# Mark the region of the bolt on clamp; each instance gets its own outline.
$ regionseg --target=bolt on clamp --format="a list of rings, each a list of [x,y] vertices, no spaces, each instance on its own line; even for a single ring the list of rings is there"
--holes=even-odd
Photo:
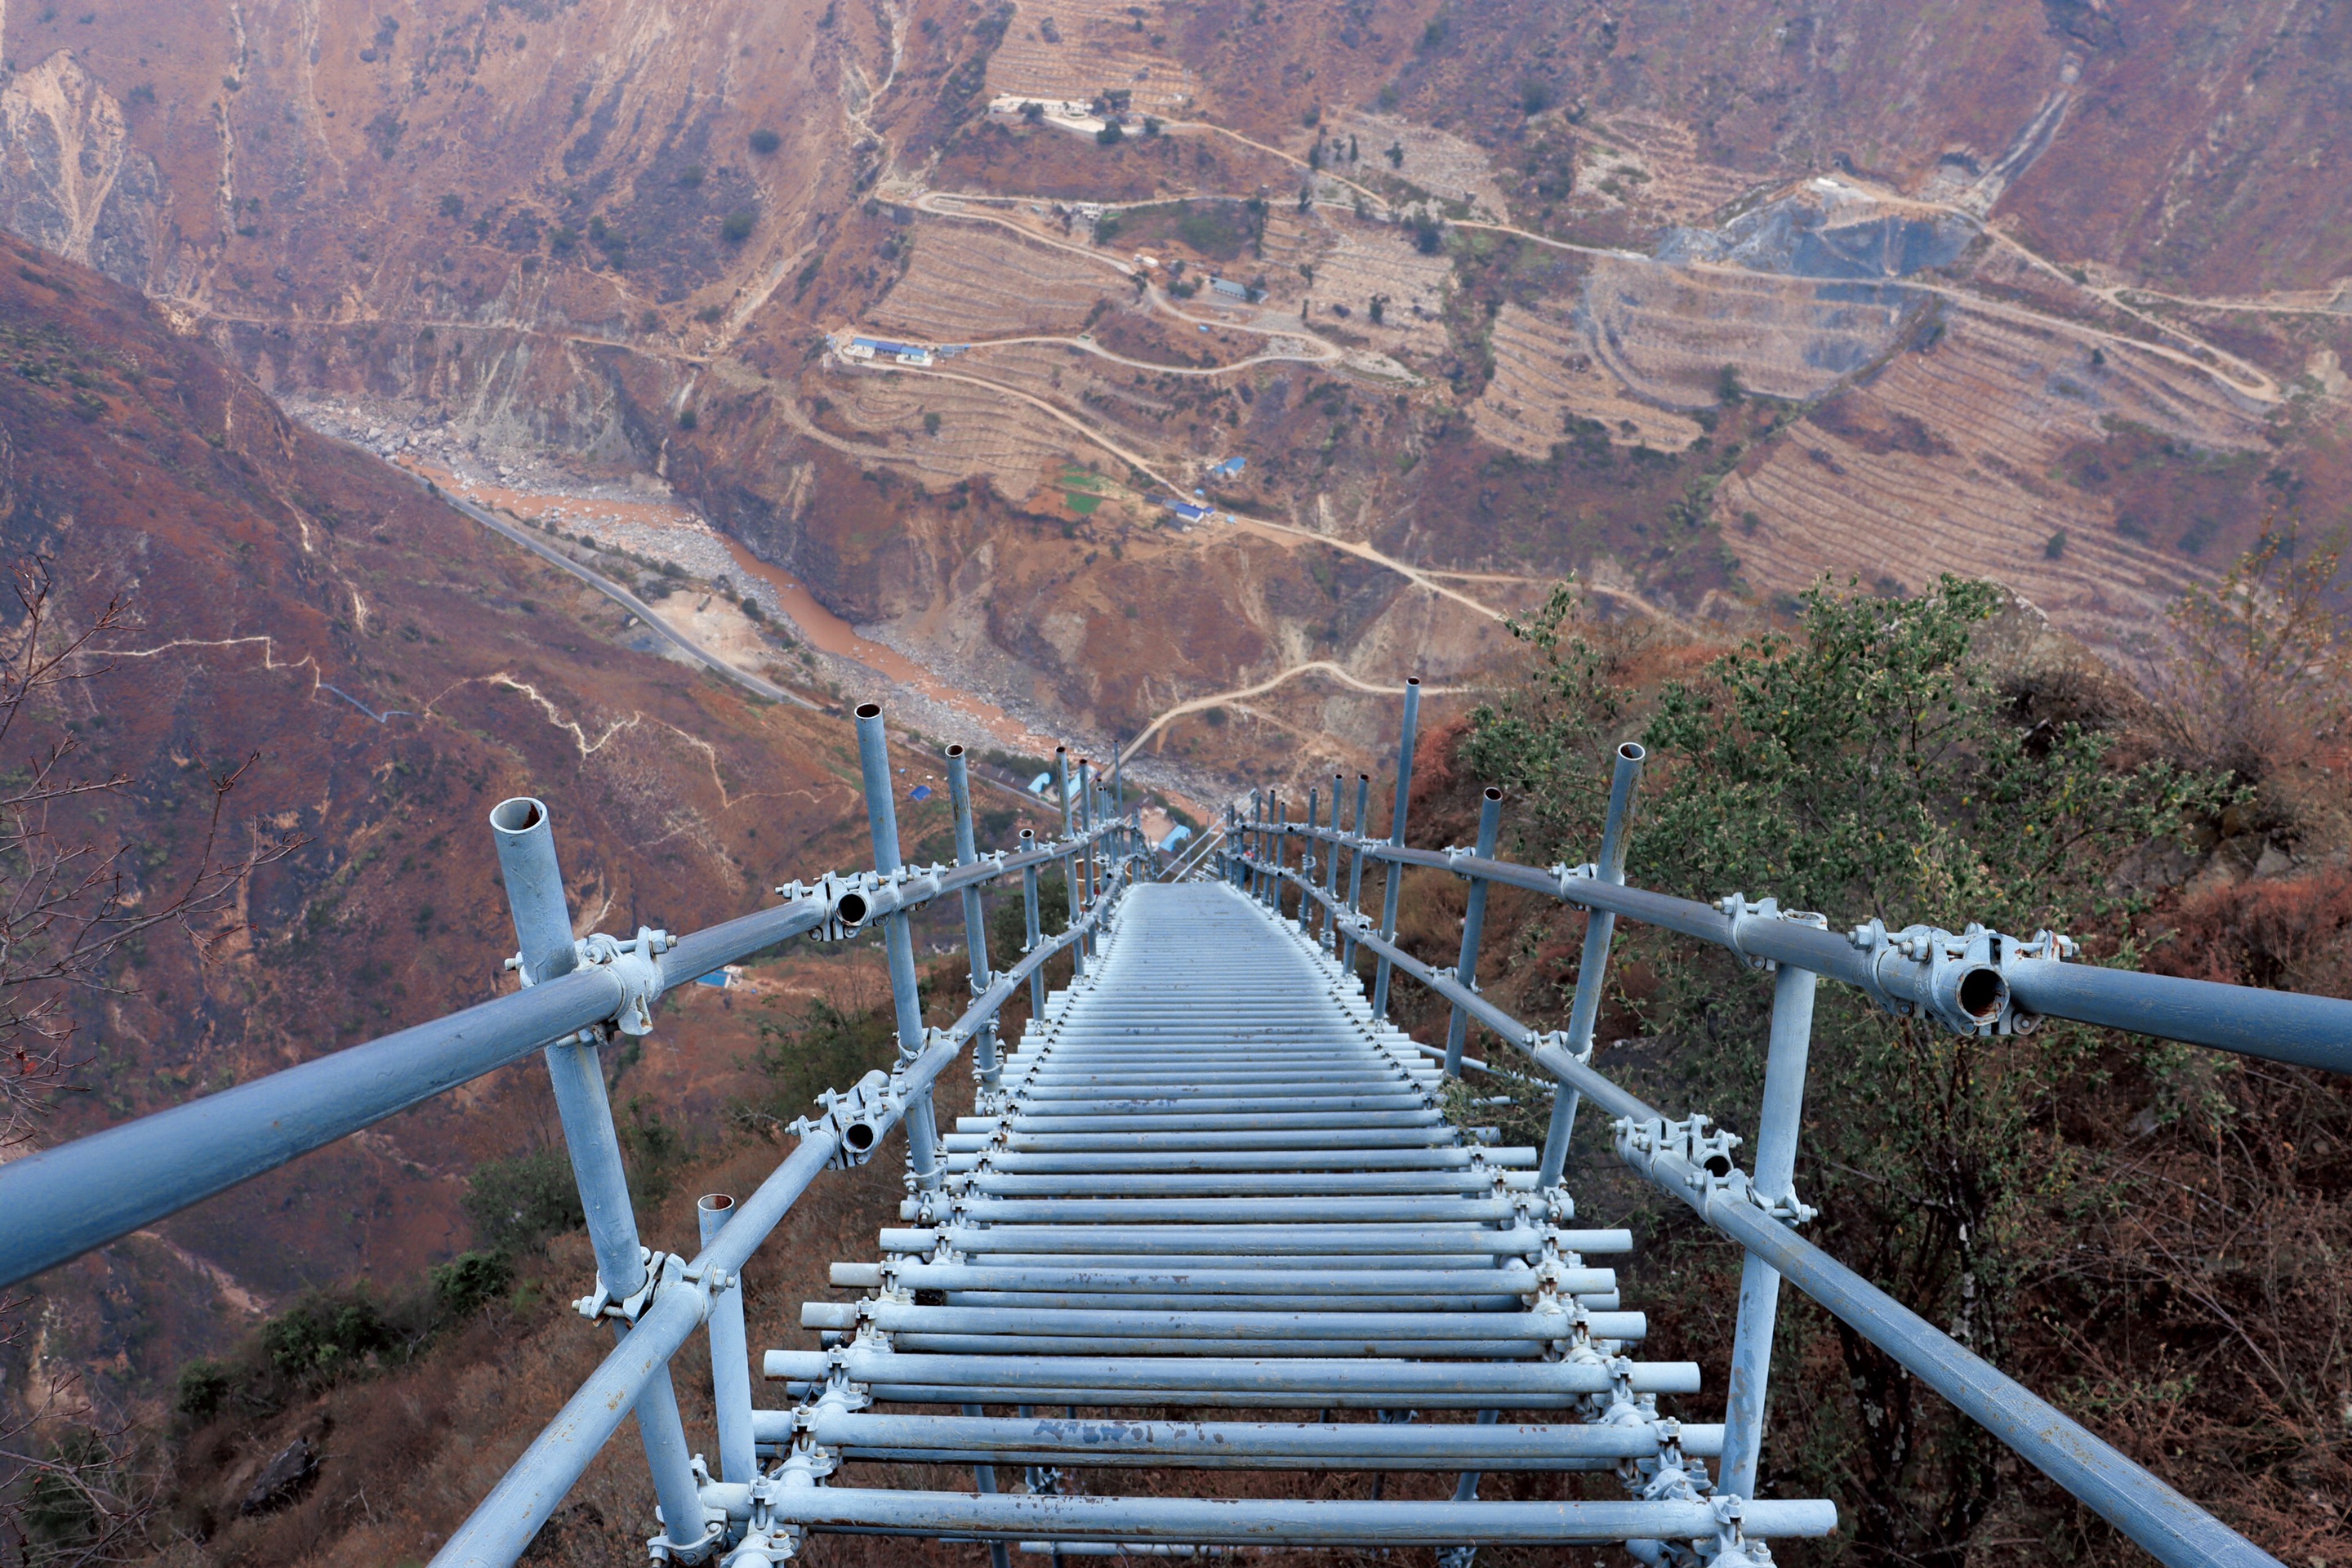
[[[890,1077],[876,1068],[845,1091],[824,1090],[817,1096],[824,1111],[817,1118],[798,1118],[785,1130],[803,1140],[819,1133],[828,1133],[835,1139],[835,1153],[827,1161],[826,1169],[852,1169],[866,1164],[878,1146],[887,1120],[899,1105]]]
[[[1729,919],[1728,942],[1735,955],[1750,967],[1768,973],[1778,971],[1778,961],[1756,955],[1748,952],[1743,941],[1755,928],[1752,922],[1769,920],[1827,929],[1827,916],[1816,912],[1781,910],[1775,897],[1751,902],[1737,892],[1717,900],[1717,908]]]
[[[1685,1180],[1695,1188],[1723,1184],[1735,1172],[1730,1151],[1743,1142],[1738,1135],[1720,1130],[1710,1131],[1710,1118],[1696,1113],[1680,1121],[1618,1119],[1614,1123],[1615,1142],[1622,1161],[1654,1174],[1660,1156],[1677,1156],[1691,1168]]]
[[[657,957],[675,945],[669,932],[640,926],[635,938],[620,939],[602,932],[573,940],[574,969],[607,968],[621,984],[623,996],[613,1020],[580,1031],[562,1043],[602,1044],[608,1026],[631,1036],[648,1035],[652,1026],[651,1009],[663,993],[664,982]],[[524,988],[537,983],[519,952],[504,960],[503,968],[517,973]]]
[[[688,1279],[685,1259],[674,1254],[639,1247],[646,1279],[637,1291],[625,1298],[614,1298],[600,1278],[593,1292],[574,1301],[574,1310],[591,1321],[610,1317],[635,1325],[661,1289]]]
[[[794,880],[775,888],[776,894],[789,901],[814,900],[824,915],[820,924],[805,934],[813,942],[839,942],[853,939],[871,918],[879,879],[873,872],[844,874],[827,872],[810,884]]]

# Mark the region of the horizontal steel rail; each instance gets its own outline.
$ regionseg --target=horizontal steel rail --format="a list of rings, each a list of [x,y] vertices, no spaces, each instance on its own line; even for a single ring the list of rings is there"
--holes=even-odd
[[[1308,1546],[1449,1545],[1464,1541],[1543,1545],[1616,1543],[1629,1539],[1713,1537],[1723,1523],[1719,1506],[1703,1502],[1584,1501],[1539,1502],[1298,1501],[1248,1499],[1134,1498],[896,1491],[827,1487],[789,1490],[776,1506],[777,1517],[824,1531],[855,1530],[1016,1540],[1041,1533],[1065,1539]],[[1827,1536],[1835,1527],[1835,1509],[1824,1502],[1747,1501],[1737,1516],[1746,1535],[1762,1539]]]
[[[23,1280],[527,1056],[550,1043],[614,1017],[625,1000],[621,982],[607,967],[585,966],[539,984],[0,1165],[0,1287]],[[657,959],[665,992],[821,927],[832,910],[815,893],[679,938]],[[1076,847],[1058,845],[1029,854],[990,858],[974,867],[930,869],[864,892],[871,921],[1061,858]],[[1097,843],[1122,826],[1108,823],[1076,843]]]
[[[1634,1145],[1635,1130],[1654,1129],[1652,1144],[1662,1143],[1670,1119],[1440,969],[1423,963],[1378,933],[1352,911],[1338,909],[1335,915],[1358,926],[1357,942],[1530,1056],[1547,1073],[1617,1117],[1619,1150],[1626,1163],[1767,1264],[2142,1547],[2174,1568],[2217,1563],[2227,1568],[2282,1568],[2278,1562],[2109,1445],[1769,1215],[1737,1169],[1703,1170],[1669,1150]],[[1743,932],[1746,952],[1805,967],[1818,944],[1767,944]],[[1265,873],[1302,886],[1309,898],[1325,898],[1294,873],[1266,866]],[[1759,921],[1790,933],[1811,929],[1779,921]],[[1696,927],[1702,923],[1687,912],[1706,906],[1685,905],[1682,917]],[[2146,978],[2111,971],[2086,971],[2120,978]],[[1634,891],[1601,887],[1608,895]],[[1630,908],[1616,912],[1643,919]]]
[[[662,1288],[621,1342],[433,1559],[433,1568],[506,1568],[520,1556],[544,1522],[617,1428],[647,1380],[666,1366],[708,1314],[712,1291],[733,1288],[745,1264],[841,1148],[839,1132],[820,1124],[804,1135],[797,1148],[736,1212],[714,1241],[677,1273],[687,1288]],[[1045,941],[982,993],[950,1029],[935,1032],[933,1042],[903,1075],[901,1090],[882,1117],[877,1133],[886,1133],[1013,994],[1054,955],[1076,944],[1105,916],[1108,906],[1098,906],[1060,935]]]
[[[2100,967],[2047,958],[2017,957],[2000,970],[2015,1002],[2035,1016],[2061,1018],[2342,1073],[2352,1073],[2352,1001]],[[1780,920],[1738,921],[1716,906],[1580,876],[1563,866],[1546,869],[1454,852],[1412,849],[1328,829],[1295,825],[1267,830],[1348,847],[1374,860],[1435,869],[1537,892],[1588,910],[1601,910],[1687,935],[1751,958],[1790,964],[1929,1012],[1937,1007],[1930,963],[1859,949],[1848,935]],[[1262,873],[1272,873],[1271,863],[1250,862]],[[1318,903],[1331,902],[1310,888]]]
[[[1188,1422],[887,1415],[819,1407],[805,1426],[811,1439],[856,1458],[911,1458],[919,1452],[983,1453],[1002,1463],[1133,1467],[1436,1469],[1462,1468],[1552,1470],[1580,1460],[1602,1465],[1658,1454],[1662,1441],[1656,1426],[1348,1422],[1287,1423]],[[1713,1458],[1722,1450],[1721,1424],[1684,1423],[1675,1429],[1679,1445],[1686,1454]],[[755,1415],[754,1436],[771,1445],[790,1442],[801,1425],[793,1412],[770,1411]]]

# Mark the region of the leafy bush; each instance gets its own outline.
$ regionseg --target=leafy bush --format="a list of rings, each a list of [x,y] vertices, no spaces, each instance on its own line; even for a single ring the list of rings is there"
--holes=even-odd
[[[485,1162],[470,1175],[462,1205],[473,1222],[477,1239],[488,1249],[513,1258],[535,1250],[550,1237],[583,1226],[584,1215],[567,1156],[560,1150],[540,1149],[510,1159]]]
[[[721,224],[720,237],[729,244],[740,244],[748,238],[754,229],[757,220],[755,214],[746,209],[740,209],[728,215]]]
[[[762,155],[773,154],[781,146],[781,137],[775,131],[763,127],[753,131],[749,134],[748,143],[753,153]]]
[[[514,1276],[511,1261],[503,1255],[473,1250],[430,1269],[429,1281],[437,1306],[444,1316],[456,1321],[469,1318],[490,1302],[503,1297],[512,1287]]]
[[[2102,941],[2106,962],[2134,964],[2133,920],[2146,903],[2118,874],[2126,862],[2231,798],[2220,776],[2118,760],[2113,736],[2079,722],[2035,721],[1992,679],[1975,642],[2005,604],[2000,589],[1948,577],[1915,600],[1815,590],[1801,597],[1799,631],[1757,637],[1659,691],[1644,725],[1621,634],[1575,625],[1570,593],[1518,631],[1535,661],[1523,686],[1475,712],[1461,756],[1475,774],[1526,795],[1522,858],[1582,860],[1597,837],[1613,744],[1636,730],[1653,752],[1628,880],[1691,897],[1772,892],[1787,908],[1823,910],[1838,926],[1868,916],[1957,927],[1972,919],[2013,933],[2061,929]],[[1809,1098],[1836,1113],[1809,1118],[1797,1185],[1822,1212],[1813,1237],[1934,1322],[1995,1359],[2026,1333],[2074,1216],[2107,1200],[2080,1188],[2095,1167],[2061,1134],[2057,1108],[2080,1104],[2119,1071],[2147,1075],[2162,1116],[2210,1113],[2195,1078],[2168,1065],[2170,1047],[2053,1023],[2029,1036],[1961,1039],[1916,1018],[1895,1019],[1844,987],[1823,987],[1815,1014]],[[1853,1500],[1857,1551],[1873,1561],[1958,1561],[2007,1485],[1990,1437],[1923,1399],[1897,1363],[1800,1303],[1782,1316],[1773,1419],[1786,1491]],[[1628,929],[1612,1001],[1638,1025],[1661,1100],[1752,1127],[1769,1008],[1736,961],[1648,928]],[[1669,1204],[1647,1270],[1667,1310],[1696,1310],[1725,1286],[1719,1250]]]

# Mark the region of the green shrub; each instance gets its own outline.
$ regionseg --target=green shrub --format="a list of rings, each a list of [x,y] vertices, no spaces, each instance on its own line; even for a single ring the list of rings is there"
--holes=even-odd
[[[511,1289],[514,1277],[511,1262],[501,1254],[472,1250],[430,1270],[429,1280],[435,1301],[441,1314],[449,1321],[462,1321]]]
[[[748,137],[749,145],[754,153],[763,155],[774,153],[781,146],[781,137],[775,131],[763,127],[752,131]]]
[[[461,1205],[473,1222],[478,1241],[490,1250],[513,1258],[535,1249],[552,1236],[583,1226],[584,1215],[568,1159],[560,1150],[541,1149],[507,1160],[489,1161],[475,1168]]]

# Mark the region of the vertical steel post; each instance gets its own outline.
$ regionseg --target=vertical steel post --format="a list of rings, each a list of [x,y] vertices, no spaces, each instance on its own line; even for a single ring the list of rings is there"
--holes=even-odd
[[[1024,900],[1025,929],[1024,955],[1035,949],[1042,940],[1039,880],[1036,868],[1033,864],[1024,869]],[[1031,972],[1029,979],[1032,1017],[1042,1022],[1045,1012],[1045,966],[1041,964]],[[1023,828],[1020,835],[1020,851],[1024,858],[1036,847],[1034,830]]]
[[[1812,972],[1783,964],[1776,973],[1766,1077],[1756,1147],[1755,1191],[1769,1202],[1792,1197],[1794,1163],[1801,1123],[1817,978]],[[1750,1254],[1744,1258],[1729,1380],[1720,1490],[1738,1497],[1754,1496],[1780,1282],[1779,1273]]]
[[[1340,847],[1334,839],[1325,846],[1322,889],[1328,900],[1335,893],[1337,872],[1340,858]],[[1337,951],[1334,936],[1334,915],[1328,901],[1321,907],[1317,937],[1318,946]],[[1329,803],[1328,829],[1336,834],[1339,829],[1344,774],[1335,772]]]
[[[1360,842],[1351,847],[1347,910],[1351,917],[1360,912],[1361,886],[1365,864],[1363,847]],[[1369,805],[1370,774],[1360,772],[1349,833],[1360,841],[1365,832]],[[1344,936],[1341,963],[1350,973],[1354,973],[1357,948],[1353,934]]]
[[[1320,795],[1318,790],[1309,789],[1304,825],[1308,831],[1300,837],[1301,857],[1299,868],[1301,879],[1297,923],[1300,936],[1309,936],[1313,901],[1307,889],[1312,886],[1317,844],[1311,834],[1316,826]]]
[[[1270,857],[1270,872],[1266,883],[1269,907],[1278,921],[1281,917],[1286,887],[1281,875],[1286,862],[1287,837],[1287,803],[1277,796],[1270,816],[1268,841]]]
[[[610,1300],[623,1300],[644,1289],[647,1273],[593,1037],[583,1035],[547,1047],[544,1054],[597,1265],[600,1284]],[[500,802],[489,814],[494,843],[519,941],[525,984],[555,978],[576,965],[569,910],[547,809],[536,798],[516,797]],[[669,1541],[682,1548],[692,1548],[705,1534],[702,1508],[668,1369],[664,1365],[650,1378],[634,1407]],[[615,1321],[615,1337],[625,1337],[627,1324]]]
[[[1077,864],[1067,846],[1072,838],[1075,800],[1066,747],[1057,746],[1055,752],[1055,778],[1063,818],[1062,837],[1065,852],[1061,858],[1065,874],[1069,923],[1076,926],[1081,918]],[[1083,975],[1086,968],[1086,957],[1082,944],[1074,943],[1069,950],[1073,962],[1073,979]]]
[[[1264,815],[1263,792],[1253,789],[1251,795],[1251,824],[1245,841],[1246,860],[1248,879],[1246,890],[1254,900],[1261,898],[1260,880],[1262,874],[1260,868],[1262,849],[1260,828]]]
[[[1613,913],[1598,910],[1589,912],[1566,1047],[1580,1058],[1589,1053],[1602,994],[1615,919]],[[1640,744],[1628,742],[1618,747],[1597,869],[1601,881],[1622,886],[1634,795],[1646,752]],[[1555,1187],[1561,1178],[1580,1098],[1576,1089],[1556,1084],[1554,1105],[1539,1168],[1539,1186]]]
[[[1456,977],[1461,984],[1475,990],[1475,975],[1489,885],[1485,879],[1474,877],[1470,879]],[[1490,785],[1484,792],[1475,853],[1483,860],[1493,857],[1497,837],[1502,791]],[[1451,1011],[1444,1068],[1448,1078],[1460,1078],[1468,1026],[1468,1015],[1457,1004]]]
[[[722,1292],[714,1295],[707,1325],[712,1364],[721,1479],[735,1483],[745,1483],[759,1476],[751,1423],[752,1398],[741,1279],[738,1275]],[[700,1246],[707,1250],[732,1215],[736,1204],[730,1194],[715,1194],[703,1196],[697,1205]]]
[[[1403,847],[1416,741],[1421,683],[1418,678],[1408,678],[1402,714],[1390,845],[1400,847]],[[1402,867],[1392,860],[1384,866],[1383,912],[1380,933],[1384,942],[1394,937],[1402,880]],[[1375,1018],[1386,1019],[1391,965],[1389,958],[1382,956],[1377,965],[1372,1010]]]
[[[1089,760],[1082,757],[1078,761],[1078,826],[1082,833],[1091,834],[1095,824],[1094,790]],[[1097,847],[1090,838],[1079,857],[1085,881],[1078,908],[1081,912],[1090,911],[1099,896]],[[1090,933],[1080,938],[1078,944],[1091,956],[1094,951]]]
[[[865,797],[877,869],[886,881],[895,879],[902,868],[886,727],[877,703],[858,704],[855,711]],[[901,1068],[916,1060],[926,1046],[908,914],[899,910],[884,916],[884,934],[894,1003]],[[942,1175],[937,1157],[936,1119],[928,1088],[907,1105],[902,1121],[908,1134],[909,1168],[920,1188],[935,1186]]]
[[[995,1467],[990,1463],[973,1466],[976,1491],[982,1495],[992,1495],[998,1491]],[[1008,1545],[1003,1542],[990,1542],[989,1547],[992,1568],[1009,1568]],[[962,1414],[970,1418],[984,1416],[984,1408],[982,1405],[966,1403],[961,1407]]]
[[[978,860],[967,756],[963,745],[950,745],[946,752],[958,866],[971,866]],[[977,886],[965,888],[962,894],[971,993],[976,996],[986,991],[993,979],[988,946],[984,906]],[[997,1028],[992,1013],[973,1040],[975,1070],[982,1090],[993,1089],[1001,1080]]]

